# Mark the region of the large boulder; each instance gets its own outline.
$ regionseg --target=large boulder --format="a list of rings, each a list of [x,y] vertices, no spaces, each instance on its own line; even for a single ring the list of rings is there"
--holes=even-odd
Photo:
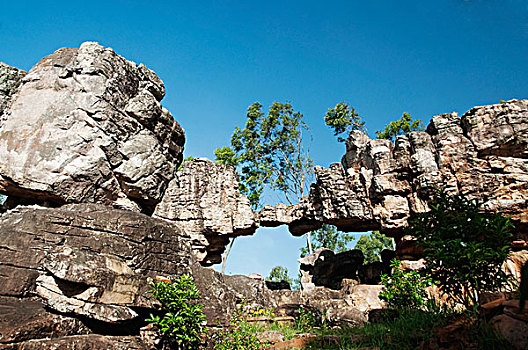
[[[76,315],[98,321],[110,323],[131,322],[138,319],[143,320],[142,309],[154,307],[145,293],[149,287],[147,278],[153,278],[157,275],[172,276],[190,272],[191,258],[189,240],[183,232],[172,224],[134,212],[110,208],[95,204],[71,204],[60,208],[22,207],[6,212],[0,216],[0,257],[0,295],[16,297],[29,297],[38,294],[47,307],[59,313]]]
[[[258,227],[248,198],[240,193],[238,177],[233,167],[201,158],[191,161],[186,161],[170,183],[160,203],[155,207],[154,216],[173,222],[186,231],[191,236],[193,249],[196,259],[206,266],[221,262],[221,256],[230,238],[242,235],[252,235]]]
[[[167,185],[181,161],[184,142],[184,131],[160,102],[165,93],[163,83],[151,70],[121,57],[112,50],[93,42],[85,42],[78,48],[63,48],[44,58],[22,79],[22,84],[4,112],[0,126],[0,192],[9,196],[9,200],[18,203],[46,203],[52,205],[89,202],[100,203],[150,213],[161,199]]]

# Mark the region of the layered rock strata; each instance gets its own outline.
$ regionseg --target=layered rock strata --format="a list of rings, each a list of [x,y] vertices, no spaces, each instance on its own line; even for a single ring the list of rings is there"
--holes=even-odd
[[[201,158],[190,161],[186,161],[170,183],[160,203],[155,207],[154,216],[173,222],[190,234],[194,253],[197,259],[204,265],[211,265],[221,262],[221,255],[230,238],[242,235],[252,235],[258,226],[248,198],[240,193],[238,177],[233,167],[212,162],[206,159]]]
[[[90,202],[100,203],[150,213],[161,199],[167,185],[181,161],[184,142],[184,131],[160,102],[165,93],[164,85],[154,72],[142,65],[138,65],[119,56],[113,50],[88,41],[76,49],[64,48],[43,59],[22,79],[22,83],[4,111],[0,128],[0,192],[9,195],[9,200],[19,203],[45,203],[49,205]]]
[[[435,190],[442,189],[454,193],[462,193],[473,199],[478,199],[486,211],[503,213],[511,216],[519,235],[524,236],[528,233],[528,100],[512,100],[505,103],[472,108],[460,118],[455,112],[434,116],[425,131],[397,137],[394,144],[387,140],[372,139],[358,131],[353,131],[346,142],[347,151],[340,164],[332,164],[329,168],[315,167],[316,183],[312,185],[310,194],[297,205],[289,206],[266,206],[259,213],[260,226],[276,226],[287,223],[293,235],[300,235],[319,227],[323,223],[333,224],[343,231],[357,231],[378,230],[394,236],[401,234],[411,216],[428,210],[428,204]]]

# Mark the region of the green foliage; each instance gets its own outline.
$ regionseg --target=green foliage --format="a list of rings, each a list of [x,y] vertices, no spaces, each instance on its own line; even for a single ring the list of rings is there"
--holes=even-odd
[[[152,289],[146,292],[159,301],[161,305],[160,310],[162,315],[151,315],[146,321],[155,323],[165,338],[171,339],[175,339],[180,346],[186,349],[197,349],[202,342],[205,332],[202,325],[205,319],[201,304],[195,302],[199,297],[199,293],[190,275],[182,275],[173,282],[151,282]]]
[[[271,269],[269,276],[265,278],[267,281],[278,282],[285,281],[289,283],[291,285],[293,280],[289,277],[288,273],[288,269],[281,266],[276,266]]]
[[[267,114],[262,111],[262,105],[256,101],[248,109],[246,116],[246,123],[243,129],[236,127],[231,139],[231,146],[219,148],[215,151],[217,161],[235,166],[239,172],[241,192],[248,196],[254,210],[259,207],[261,195],[265,186],[269,185],[272,189],[280,191],[284,196],[287,202],[292,203],[297,201],[305,194],[313,172],[313,163],[303,145],[303,132],[309,132],[309,128],[303,120],[303,116],[300,112],[296,112],[289,103],[281,103],[275,102],[271,105]]]
[[[331,128],[334,132],[334,136],[338,136],[338,141],[343,143],[346,139],[337,135],[343,134],[347,135],[353,130],[359,130],[365,132],[365,122],[361,121],[361,117],[356,113],[354,108],[344,102],[339,102],[334,108],[330,108],[327,112],[324,118],[325,124]]]
[[[331,329],[320,335],[337,337],[341,340],[339,345],[321,341],[316,339],[307,349],[319,350],[322,349],[359,349],[376,348],[386,350],[414,350],[420,348],[420,344],[425,340],[433,336],[437,328],[446,324],[450,318],[450,314],[440,313],[432,313],[414,309],[410,309],[401,311],[398,317],[386,320],[380,323],[367,323],[362,327],[351,328],[343,327],[336,329]]]
[[[377,139],[389,139],[394,141],[395,137],[399,135],[407,134],[413,131],[424,131],[424,125],[420,119],[413,120],[410,114],[405,112],[399,120],[393,121],[386,125],[384,131],[376,131]]]
[[[308,332],[312,331],[314,327],[318,327],[322,326],[322,320],[321,315],[314,311],[301,305],[298,310],[298,315],[295,320],[295,328],[299,331],[304,332]]]
[[[440,290],[446,294],[451,300],[467,307],[477,304],[479,295],[486,291],[498,291],[508,285],[508,275],[500,268],[510,251],[510,244],[512,236],[510,230],[512,226],[510,219],[502,216],[498,213],[490,216],[485,216],[479,212],[479,203],[471,201],[460,195],[449,195],[444,192],[439,192],[435,195],[429,212],[417,215],[410,223],[409,233],[418,238],[419,244],[423,246],[426,261],[427,271],[433,279],[439,283]]]
[[[432,279],[423,277],[416,271],[405,272],[402,268],[399,260],[394,259],[391,263],[393,271],[391,276],[384,274],[381,277],[381,283],[384,288],[379,294],[379,299],[386,301],[389,307],[395,309],[423,309],[427,307],[428,303],[428,295],[425,289],[432,284]]]
[[[393,239],[382,234],[378,231],[373,231],[368,235],[361,235],[361,236],[356,244],[355,249],[358,249],[362,251],[365,257],[365,263],[370,263],[378,261],[381,261],[380,255],[382,250],[387,249],[394,249]]]
[[[336,253],[342,252],[347,250],[347,244],[355,239],[354,238],[353,235],[346,233],[338,231],[336,227],[332,225],[324,224],[317,230],[311,232],[312,248],[313,250],[318,249],[323,247],[332,250]],[[309,253],[308,242],[307,245],[300,249],[301,253],[301,257],[306,257]]]
[[[257,330],[256,326],[249,324],[247,321],[243,311],[245,305],[242,305],[233,316],[229,327],[224,328],[213,334],[212,338],[213,340],[215,350],[252,350],[265,349],[268,344],[259,342],[256,332]]]

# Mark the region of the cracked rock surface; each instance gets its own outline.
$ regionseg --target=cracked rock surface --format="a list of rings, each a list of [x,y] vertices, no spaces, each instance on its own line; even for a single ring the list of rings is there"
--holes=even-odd
[[[0,190],[12,200],[47,202],[54,205],[89,202],[105,204],[149,213],[160,200],[167,185],[181,161],[184,142],[184,131],[160,102],[166,92],[162,81],[149,69],[123,58],[110,49],[93,42],[85,42],[78,48],[63,48],[44,58],[22,79],[22,84],[4,112],[0,126]],[[12,75],[0,75],[9,81]]]
[[[528,100],[512,100],[505,103],[475,107],[460,117],[455,113],[434,116],[425,132],[412,132],[405,136],[398,136],[393,144],[387,140],[372,139],[358,131],[353,131],[346,142],[347,151],[340,164],[334,163],[329,168],[315,167],[316,183],[312,185],[309,196],[303,198],[298,205],[288,206],[281,205],[264,207],[259,214],[260,226],[289,225],[291,234],[300,235],[317,228],[323,223],[333,224],[343,231],[357,231],[380,230],[388,235],[399,236],[407,225],[407,220],[415,213],[426,212],[435,189],[442,189],[454,193],[461,193],[480,201],[484,210],[510,215],[521,238],[528,236]]]
[[[219,164],[203,158],[199,158],[192,161],[186,161],[170,183],[160,203],[155,207],[154,216],[173,222],[188,233],[191,237],[191,242],[196,259],[204,265],[211,265],[221,262],[221,256],[230,238],[242,235],[252,235],[258,226],[248,198],[240,193],[238,177],[233,167],[223,164]]]
[[[94,320],[111,323],[128,321],[138,317],[138,308],[152,308],[152,302],[145,293],[149,287],[147,277],[153,278],[157,275],[172,276],[190,272],[191,258],[188,239],[183,232],[170,223],[141,214],[94,204],[71,204],[60,208],[22,207],[3,213],[0,220],[0,295],[15,297],[30,297],[37,294],[46,306],[59,313],[79,315]]]

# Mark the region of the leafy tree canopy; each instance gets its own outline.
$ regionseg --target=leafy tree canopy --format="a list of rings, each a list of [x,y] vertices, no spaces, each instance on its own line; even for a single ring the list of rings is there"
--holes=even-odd
[[[453,301],[468,307],[477,304],[479,296],[483,291],[499,291],[508,285],[508,278],[501,266],[510,253],[512,235],[510,231],[513,226],[508,218],[503,216],[499,213],[489,216],[484,215],[480,212],[478,203],[470,200],[461,195],[451,195],[441,191],[435,195],[429,212],[417,215],[410,223],[409,234],[418,238],[418,243],[424,247],[427,271],[434,280],[439,282],[440,290]]]
[[[338,141],[343,143],[346,139],[338,135],[344,134],[347,135],[353,130],[358,130],[366,132],[365,127],[365,122],[361,120],[361,117],[356,113],[354,108],[344,102],[339,102],[334,108],[330,108],[327,112],[324,118],[325,124],[331,128],[334,132],[334,136],[338,136]]]
[[[347,244],[355,239],[351,234],[338,231],[336,227],[332,225],[323,224],[321,228],[317,230],[311,232],[312,246],[314,250],[322,247],[333,250],[336,253],[342,252],[347,250]],[[309,253],[309,248],[307,243],[306,247],[301,248],[301,257],[307,256]]]
[[[383,131],[376,131],[377,139],[388,139],[393,141],[399,135],[404,135],[409,133],[413,131],[422,131],[425,129],[421,119],[413,120],[410,114],[405,112],[399,120],[393,121],[386,125]]]
[[[240,178],[240,191],[248,196],[254,210],[259,207],[261,195],[266,184],[273,189],[282,192],[287,202],[292,203],[296,202],[305,194],[313,172],[313,163],[303,145],[303,133],[309,132],[309,128],[303,120],[303,115],[292,108],[291,104],[275,102],[271,105],[267,114],[262,111],[262,105],[256,101],[248,108],[245,125],[243,129],[236,127],[231,139],[231,146],[218,148],[215,152],[217,162],[233,165],[237,168]]]
[[[267,281],[278,282],[285,281],[289,283],[291,285],[293,280],[289,277],[287,268],[285,268],[281,266],[274,266],[270,272],[270,273],[266,279]]]
[[[361,235],[361,236],[356,244],[355,249],[358,249],[362,251],[365,257],[365,263],[370,263],[378,261],[381,261],[380,254],[383,249],[394,249],[393,239],[382,234],[378,231],[373,231],[368,235]]]

